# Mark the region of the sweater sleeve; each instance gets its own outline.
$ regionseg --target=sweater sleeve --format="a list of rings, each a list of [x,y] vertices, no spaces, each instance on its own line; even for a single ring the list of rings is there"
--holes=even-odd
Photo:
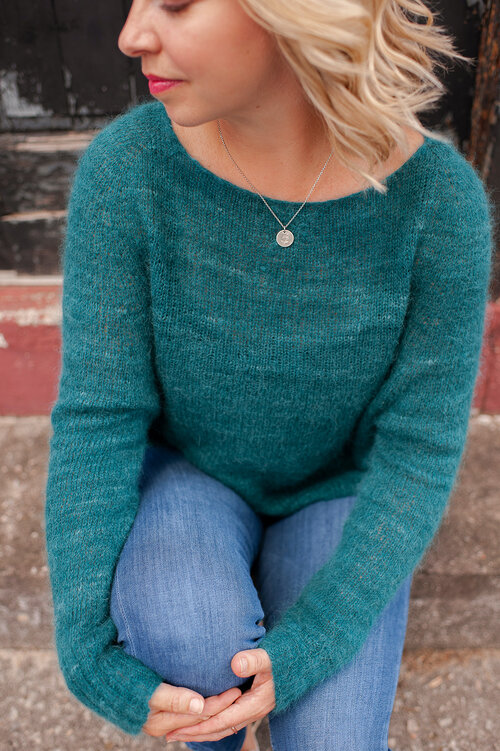
[[[364,415],[373,437],[367,467],[356,489],[356,501],[344,525],[340,542],[325,565],[309,580],[294,603],[258,643],[270,656],[277,700],[271,718],[294,704],[304,693],[348,664],[362,647],[376,619],[423,557],[440,526],[458,471],[465,444],[484,330],[491,266],[493,203],[475,169],[458,153],[448,166],[440,161],[434,180],[436,188],[424,200],[430,202],[420,227],[414,259],[406,317],[396,353],[382,385]]]
[[[148,700],[163,678],[116,644],[117,630],[110,616],[109,603],[114,570],[139,504],[138,482],[150,423],[159,411],[159,400],[151,362],[152,338],[149,317],[149,296],[143,248],[144,240],[134,207],[134,183],[130,176],[133,159],[141,158],[113,139],[112,125],[100,131],[79,159],[70,195],[62,259],[63,281],[62,304],[62,361],[57,399],[52,406],[48,469],[45,497],[45,540],[54,611],[54,639],[60,667],[69,690],[90,709],[132,735],[138,735],[149,713]]]

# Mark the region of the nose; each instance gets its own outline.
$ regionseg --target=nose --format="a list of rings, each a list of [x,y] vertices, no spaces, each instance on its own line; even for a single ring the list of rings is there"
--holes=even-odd
[[[139,57],[145,54],[159,51],[160,41],[156,32],[152,26],[148,23],[148,14],[146,9],[141,9],[133,3],[124,25],[118,37],[118,47],[122,53],[130,57]]]

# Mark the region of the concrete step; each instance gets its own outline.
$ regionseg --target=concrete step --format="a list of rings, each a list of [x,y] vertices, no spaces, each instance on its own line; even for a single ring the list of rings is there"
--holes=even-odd
[[[478,415],[471,418],[464,458],[448,512],[435,541],[413,579],[404,654],[390,731],[390,745],[393,751],[483,751],[500,750],[500,645],[499,617],[500,603],[500,513],[499,496],[500,416]],[[0,446],[2,481],[0,485],[0,673],[3,679],[0,689],[0,746],[21,751],[36,745],[41,751],[97,751],[101,749],[153,749],[153,738],[132,739],[84,708],[66,689],[53,649],[52,606],[44,546],[43,525],[44,496],[50,427],[48,416],[22,417],[0,417]],[[271,751],[267,719],[257,731],[262,750]],[[180,743],[171,748],[178,751],[187,747]]]
[[[450,501],[448,514],[418,571],[414,574],[406,642],[407,648],[500,648],[500,550],[498,543],[500,536],[500,473],[498,467],[500,452],[500,416],[479,415],[471,418],[467,444],[457,486]],[[47,648],[51,642],[51,606],[41,526],[42,522],[50,424],[48,416],[18,418],[0,417],[0,454],[3,458],[0,496],[2,501],[0,606],[4,614],[0,622],[1,645],[10,648]]]
[[[388,739],[392,751],[500,751],[500,649],[431,650],[411,650],[404,649]],[[187,746],[180,742],[165,744],[164,740],[141,734],[136,738],[127,735],[83,706],[68,692],[52,649],[0,649],[0,708],[0,744],[10,751],[24,751],[35,748],[39,751],[153,751],[162,747],[171,751],[186,751]],[[267,716],[256,731],[261,751],[272,751]]]

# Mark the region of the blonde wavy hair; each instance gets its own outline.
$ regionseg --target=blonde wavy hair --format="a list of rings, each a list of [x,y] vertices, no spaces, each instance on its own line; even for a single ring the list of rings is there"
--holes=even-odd
[[[404,128],[409,126],[424,135],[449,143],[450,138],[422,126],[415,113],[432,108],[447,90],[434,73],[435,66],[447,69],[446,63],[439,59],[440,55],[470,64],[474,59],[459,54],[444,28],[436,25],[434,15],[421,0],[237,0],[247,14],[274,36],[278,47],[299,79],[306,96],[323,118],[328,139],[339,160],[364,178],[378,191],[385,194],[388,189],[371,174],[376,166],[387,160],[396,144],[408,159],[410,149]],[[355,159],[369,165],[368,172],[358,168]]]

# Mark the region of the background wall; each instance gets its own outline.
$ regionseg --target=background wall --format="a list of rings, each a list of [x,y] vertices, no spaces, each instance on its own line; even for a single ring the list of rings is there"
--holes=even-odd
[[[0,238],[0,363],[3,367],[4,388],[0,390],[0,414],[47,413],[54,398],[59,366],[60,278],[59,253],[65,225],[67,201],[77,158],[96,132],[130,105],[151,99],[139,60],[121,54],[116,43],[132,0],[85,0],[18,0],[0,4]],[[500,201],[500,122],[498,117],[500,64],[500,0],[430,0],[427,4],[436,15],[436,22],[453,35],[458,50],[476,61],[473,65],[447,62],[447,70],[436,69],[447,91],[434,110],[419,115],[425,126],[445,132],[478,170],[487,186]],[[485,336],[484,356],[474,404],[476,409],[492,413],[500,412],[500,257],[498,236],[490,293],[489,321]]]

